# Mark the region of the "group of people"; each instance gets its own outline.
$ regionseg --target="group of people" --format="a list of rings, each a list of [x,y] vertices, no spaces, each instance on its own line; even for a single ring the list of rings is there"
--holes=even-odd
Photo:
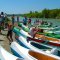
[[[12,35],[13,37],[12,29],[14,25],[15,21],[15,17],[13,13],[12,20],[12,24],[8,24],[8,30],[7,37],[9,40],[9,43],[10,45],[13,40]],[[31,23],[31,19],[28,20],[28,22],[26,17],[24,17],[23,22],[24,25],[27,25],[27,21],[29,25]],[[17,16],[17,23],[19,23],[19,16]],[[10,37],[11,38],[9,38],[9,37]]]
[[[7,35],[8,40],[9,38],[9,43],[10,45],[13,40],[12,35],[12,29],[14,25],[14,15],[12,19],[12,24],[7,22],[7,26],[8,27],[5,27],[5,23],[6,23],[5,21],[7,20],[7,15],[4,14],[4,12],[1,12],[0,17],[0,34],[2,34],[2,30],[5,30],[3,29],[7,28],[8,30]]]
[[[9,43],[10,45],[13,40],[12,35],[13,37],[13,32],[12,32],[15,21],[15,17],[13,13],[11,20],[12,18],[12,23],[8,23],[7,28],[8,28],[7,37],[9,39]],[[40,30],[36,27],[35,27],[31,29],[30,27],[30,31],[29,34],[34,38],[36,33]],[[31,25],[31,18],[27,19],[27,17],[24,17],[23,22],[23,23],[25,26],[30,25]],[[0,27],[2,25],[4,25],[4,15],[3,17],[4,13],[2,12],[1,14],[2,22],[0,18],[0,25],[1,23]],[[19,16],[17,16],[17,23],[19,23]]]
[[[1,34],[1,30],[4,28],[4,24],[5,16],[3,12],[1,12],[0,17],[0,32]]]
[[[39,29],[38,26],[33,26],[35,27],[30,27],[29,35],[30,34],[34,39],[36,34],[38,32],[42,32],[43,34],[43,29]],[[27,19],[27,18],[26,16],[23,20],[23,24],[27,26],[28,24],[28,28],[30,24],[31,26],[31,18]],[[38,22],[39,23],[38,19],[36,22],[37,23]],[[42,23],[42,21],[39,22]]]

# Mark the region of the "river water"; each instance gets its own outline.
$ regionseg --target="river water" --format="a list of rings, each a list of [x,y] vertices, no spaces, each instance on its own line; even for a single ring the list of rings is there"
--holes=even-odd
[[[32,22],[31,24],[34,24],[34,21],[38,19],[41,20],[49,22],[52,22],[53,24],[53,26],[60,26],[60,19],[52,19],[40,18],[31,18]],[[19,20],[19,21],[23,21],[24,17],[21,17],[20,15]],[[17,16],[15,16],[15,21],[17,21]],[[10,19],[12,18],[10,17],[9,17]]]

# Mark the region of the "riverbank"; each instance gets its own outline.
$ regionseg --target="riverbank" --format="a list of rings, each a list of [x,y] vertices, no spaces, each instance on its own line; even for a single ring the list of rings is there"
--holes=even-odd
[[[7,51],[12,52],[10,50],[9,41],[6,36],[7,34],[7,30],[5,31],[6,30],[2,31],[2,34],[0,34],[0,45],[4,47],[2,48],[5,48]]]

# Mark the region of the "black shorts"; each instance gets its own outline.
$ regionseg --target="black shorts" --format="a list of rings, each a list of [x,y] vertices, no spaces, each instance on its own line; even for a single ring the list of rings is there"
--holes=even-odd
[[[12,30],[9,30],[7,36],[12,35]]]
[[[25,25],[27,25],[27,23],[22,23]]]

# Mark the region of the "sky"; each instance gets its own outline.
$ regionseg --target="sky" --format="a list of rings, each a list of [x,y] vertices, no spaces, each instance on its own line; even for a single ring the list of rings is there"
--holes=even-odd
[[[2,11],[9,14],[20,14],[27,13],[31,11],[41,11],[45,8],[50,9],[60,8],[60,0],[0,0],[0,13]]]

